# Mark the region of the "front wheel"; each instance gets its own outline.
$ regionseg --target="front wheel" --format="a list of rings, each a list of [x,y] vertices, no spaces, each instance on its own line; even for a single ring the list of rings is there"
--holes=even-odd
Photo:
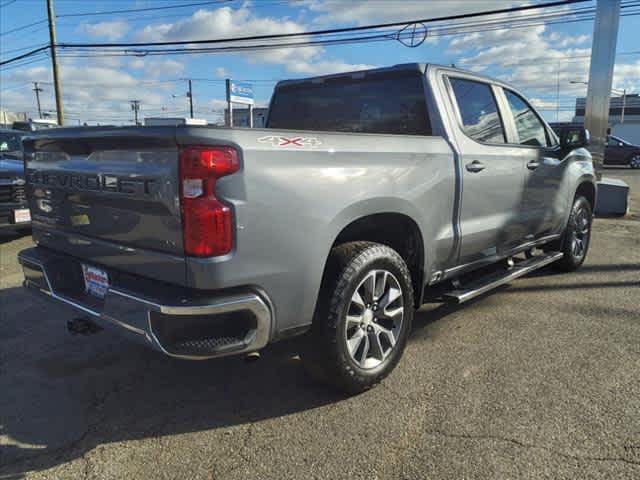
[[[629,165],[632,169],[640,169],[640,154],[635,154],[630,160]]]
[[[563,258],[554,264],[556,268],[562,271],[569,272],[574,271],[581,267],[585,260],[587,255],[591,239],[592,215],[592,209],[590,204],[583,196],[577,196],[574,201],[562,241],[561,250],[564,255]]]
[[[413,291],[410,273],[404,261],[396,251],[387,246],[370,242],[352,242],[335,247],[331,253],[316,313],[302,358],[307,369],[314,377],[351,394],[359,393],[370,388],[379,382],[395,368],[404,350],[411,327],[414,308]]]

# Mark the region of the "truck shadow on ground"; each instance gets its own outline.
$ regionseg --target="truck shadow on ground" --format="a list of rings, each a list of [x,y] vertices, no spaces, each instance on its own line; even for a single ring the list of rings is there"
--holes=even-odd
[[[48,469],[82,457],[85,453],[102,444],[206,431],[232,431],[252,422],[276,418],[313,409],[344,400],[345,396],[313,382],[306,374],[297,355],[299,341],[282,342],[265,349],[260,361],[248,364],[237,357],[201,362],[188,362],[171,359],[122,339],[117,333],[107,331],[91,337],[74,337],[64,331],[64,323],[71,311],[53,307],[17,288],[0,290],[3,332],[0,342],[0,391],[5,392],[0,400],[0,434],[9,440],[0,449],[0,479],[21,478],[27,471]],[[430,336],[434,324],[460,309],[470,307],[444,304],[416,314],[413,339],[419,340]],[[551,277],[549,285],[519,286],[519,290],[587,288],[584,283],[559,284]],[[637,270],[640,265],[585,266],[586,273],[612,269]],[[598,282],[597,288],[640,285],[636,282]],[[27,305],[20,314],[19,305]],[[470,303],[480,302],[482,297]]]

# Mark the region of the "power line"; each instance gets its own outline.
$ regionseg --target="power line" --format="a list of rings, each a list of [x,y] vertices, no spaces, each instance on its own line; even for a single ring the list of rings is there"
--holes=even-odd
[[[87,16],[107,15],[124,13],[128,13],[152,11],[172,9],[206,5],[227,3],[235,0],[212,0],[214,1],[209,1],[185,4],[173,5],[167,5],[160,7],[153,7],[134,9],[114,10],[110,11],[88,12],[69,14],[65,14],[57,15],[56,18],[76,17]]]
[[[490,15],[505,14],[522,11],[560,6],[577,3],[583,3],[592,0],[565,0],[525,6],[506,8],[482,12],[478,12],[423,19],[410,20],[372,25],[291,33],[259,35],[232,38],[201,40],[190,40],[154,42],[120,43],[60,43],[59,47],[90,47],[94,48],[117,47],[125,47],[164,46],[194,44],[212,44],[245,41],[268,40],[333,34],[337,33],[363,31],[391,27],[397,27],[417,23],[428,23],[440,21],[446,21]]]
[[[340,45],[360,43],[370,43],[384,41],[393,41],[403,38],[409,38],[412,33],[396,34],[382,33],[373,35],[345,38],[331,38],[308,41],[241,45],[234,45],[215,47],[180,48],[168,49],[135,49],[119,51],[115,50],[104,50],[92,47],[66,48],[65,57],[83,57],[136,56],[140,57],[149,56],[165,55],[217,53],[226,53],[248,51],[256,51],[268,49],[291,48],[317,46]],[[459,32],[454,29],[438,32],[431,36],[439,36],[476,33],[504,29],[504,26],[496,26],[491,29],[481,28]],[[541,23],[547,25],[592,20],[593,17],[577,20],[570,20]],[[524,25],[514,25],[512,21],[507,21],[509,28],[522,28],[534,26],[530,24]],[[637,16],[639,13],[628,14],[628,16]],[[554,61],[544,63],[554,63]]]
[[[49,45],[47,45],[42,47],[32,50],[31,51],[4,61],[0,61],[0,66],[10,63],[29,57],[45,50],[49,50]]]
[[[3,36],[19,31],[33,26],[42,24],[47,23],[48,19],[44,19],[29,24],[14,28],[14,29],[3,32],[0,32],[0,36]]]

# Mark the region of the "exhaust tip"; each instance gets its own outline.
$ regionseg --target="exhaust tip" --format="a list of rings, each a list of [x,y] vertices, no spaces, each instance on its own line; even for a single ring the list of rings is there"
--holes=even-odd
[[[257,352],[251,352],[246,354],[244,358],[245,362],[248,363],[254,363],[258,361],[261,357],[260,353],[256,351]]]

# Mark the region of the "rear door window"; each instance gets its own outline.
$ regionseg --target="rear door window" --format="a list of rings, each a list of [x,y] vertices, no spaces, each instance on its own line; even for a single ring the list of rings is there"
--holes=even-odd
[[[428,117],[422,75],[418,72],[388,72],[377,74],[355,75],[281,86],[276,90],[269,113],[268,128],[281,129],[330,131],[360,133],[398,134],[413,135],[431,135],[431,128]]]
[[[461,117],[462,129],[468,136],[481,143],[504,144],[506,140],[504,129],[493,92],[489,84],[481,82],[457,78],[449,78],[453,90]]]

